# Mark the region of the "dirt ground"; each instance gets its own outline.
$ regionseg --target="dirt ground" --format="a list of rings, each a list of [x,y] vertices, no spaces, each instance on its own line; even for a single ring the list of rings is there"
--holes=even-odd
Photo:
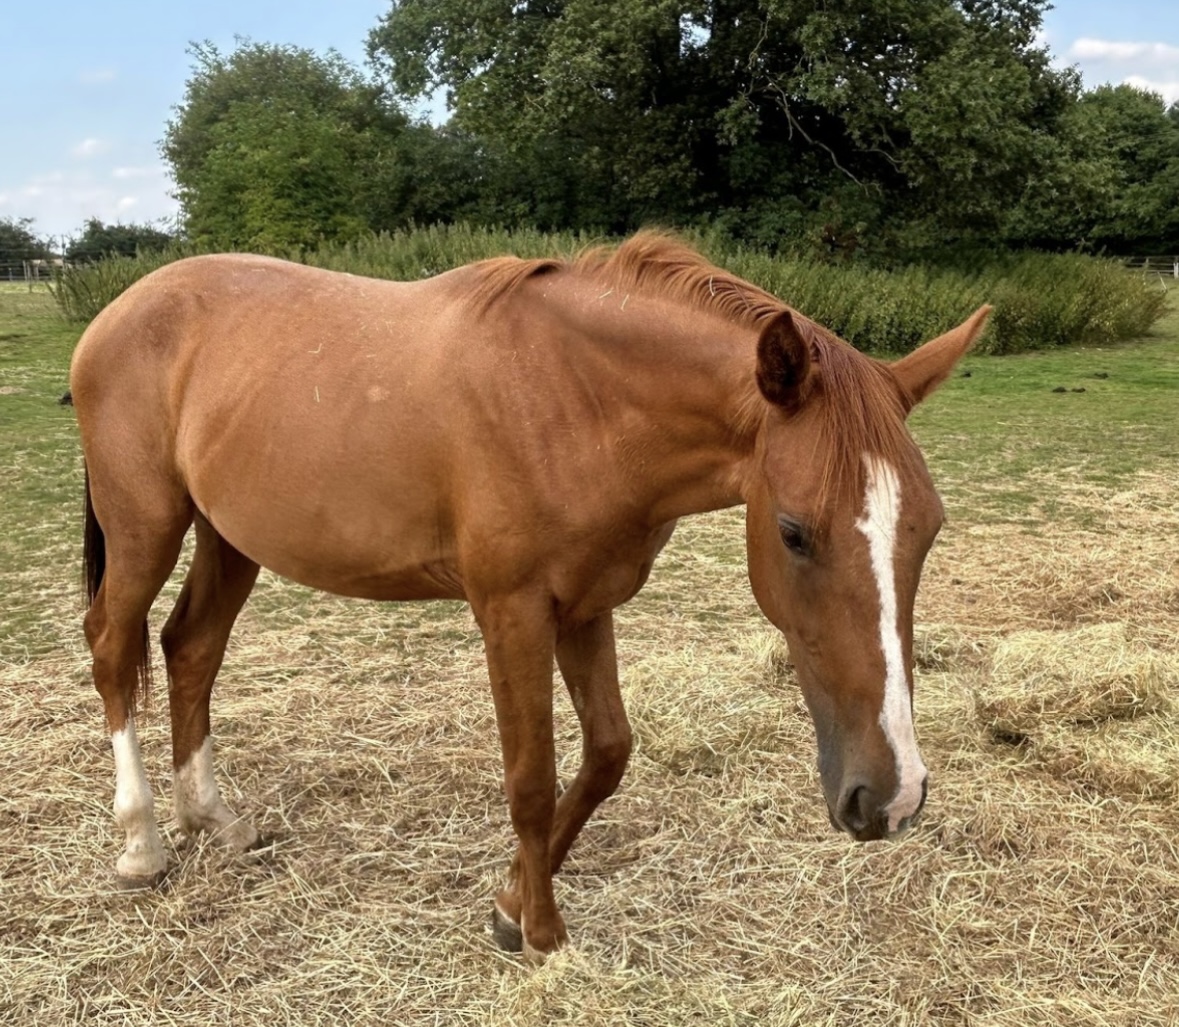
[[[618,618],[625,691],[639,745],[623,787],[585,831],[558,886],[576,947],[536,971],[494,949],[487,929],[491,896],[512,848],[478,633],[465,607],[445,604],[386,606],[329,599],[265,577],[240,623],[214,702],[219,768],[225,795],[274,841],[259,857],[233,857],[167,829],[176,864],[164,891],[129,896],[113,890],[112,762],[78,629],[80,599],[62,585],[61,563],[76,547],[63,526],[20,578],[18,601],[41,611],[33,652],[0,668],[5,785],[0,803],[0,1016],[10,1023],[634,1023],[1104,1023],[1169,1024],[1179,1015],[1179,869],[1174,706],[1179,594],[1175,558],[1177,480],[1144,476],[1128,496],[1095,496],[1134,545],[1104,545],[1108,532],[961,524],[949,527],[931,556],[919,604],[918,732],[933,782],[924,823],[900,843],[856,845],[830,831],[818,788],[812,732],[780,646],[748,597],[737,511],[684,522],[645,592]],[[987,688],[1003,674],[995,654],[1023,632],[1051,630],[1065,655],[1083,653],[1092,624],[1124,625],[1102,639],[1151,662],[1152,700],[1089,723],[1027,722],[1017,739],[996,731]],[[161,696],[142,733],[163,821],[170,816],[166,714]],[[577,765],[576,723],[559,700],[563,776]],[[1070,664],[1076,690],[1087,689],[1087,662]]]

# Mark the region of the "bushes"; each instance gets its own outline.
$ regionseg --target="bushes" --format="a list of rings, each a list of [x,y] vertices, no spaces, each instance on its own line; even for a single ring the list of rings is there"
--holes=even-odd
[[[1159,285],[1129,272],[1118,261],[1071,254],[1026,253],[1000,258],[973,271],[916,265],[888,271],[853,265],[830,266],[797,258],[776,258],[740,248],[725,254],[723,247],[711,251],[717,261],[775,294],[860,348],[883,354],[901,354],[957,324],[984,302],[996,307],[979,352],[1011,353],[1071,344],[1104,344],[1144,335],[1162,314],[1167,297]]]
[[[776,257],[709,237],[702,245],[713,261],[765,288],[862,349],[895,356],[957,324],[982,303],[993,303],[997,308],[980,346],[981,352],[1010,353],[1076,343],[1103,344],[1143,335],[1162,313],[1166,297],[1159,285],[1127,272],[1118,262],[1085,256],[1026,253],[1000,257],[977,269],[953,269],[916,265],[889,271],[856,265],[830,265],[795,257]],[[277,254],[315,266],[379,278],[409,280],[425,277],[480,259],[508,252],[527,257],[572,253],[595,240],[586,234],[476,228],[462,224],[396,231],[347,243],[325,243],[316,249]],[[57,276],[53,291],[62,312],[69,320],[87,321],[135,280],[167,262],[196,252],[193,248],[176,246],[164,252],[106,259],[92,266],[69,269]]]
[[[587,233],[543,232],[533,229],[510,230],[455,224],[406,229],[369,236],[354,242],[325,244],[314,250],[288,256],[314,266],[378,278],[408,280],[429,277],[468,263],[494,256],[513,254],[525,258],[572,254],[598,240]]]
[[[747,251],[739,251],[721,261],[737,273],[764,287],[861,349],[884,354],[902,354],[964,320],[967,315],[989,299],[988,292],[962,276],[918,266],[892,272],[852,265],[831,266],[796,258],[771,258]]]
[[[371,235],[352,242],[326,242],[313,249],[294,249],[273,255],[321,268],[377,278],[403,280],[425,278],[480,259],[510,253],[525,257],[571,254],[596,240],[587,234],[549,233],[526,229],[520,230],[486,229],[461,224],[450,226],[432,226]],[[135,281],[167,263],[203,252],[202,248],[191,245],[176,245],[163,252],[140,254],[137,258],[112,257],[91,266],[69,268],[57,273],[52,289],[61,313],[70,321],[89,322],[108,304]]]
[[[1073,254],[1028,254],[1012,257],[978,277],[996,306],[988,352],[1007,353],[1077,343],[1102,344],[1144,335],[1164,311],[1166,296],[1160,285],[1125,269],[1118,261]]]
[[[120,256],[109,256],[90,264],[55,269],[51,290],[61,313],[68,321],[89,322],[108,304],[137,280],[168,263],[197,252],[194,248],[177,244],[165,249],[148,253],[140,252],[136,257]]]

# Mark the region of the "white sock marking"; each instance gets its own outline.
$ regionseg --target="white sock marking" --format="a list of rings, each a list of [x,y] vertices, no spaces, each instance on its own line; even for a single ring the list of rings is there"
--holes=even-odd
[[[864,458],[868,473],[864,516],[855,525],[868,540],[872,567],[881,601],[879,629],[886,670],[883,700],[879,722],[896,760],[898,789],[886,809],[890,834],[897,830],[902,820],[914,814],[919,808],[926,771],[917,747],[912,717],[912,707],[898,626],[894,560],[901,503],[900,484],[894,468],[883,460],[866,454]]]
[[[126,843],[117,865],[118,874],[127,878],[150,878],[165,870],[167,863],[155,818],[153,796],[143,765],[134,722],[129,719],[125,727],[111,736],[116,773],[114,808],[116,823],[126,831]]]
[[[258,834],[248,822],[238,817],[223,801],[214,777],[212,738],[207,736],[203,743],[174,774],[174,796],[176,815],[182,829],[189,835],[204,831],[219,835],[219,840],[231,848],[242,850],[257,842]]]

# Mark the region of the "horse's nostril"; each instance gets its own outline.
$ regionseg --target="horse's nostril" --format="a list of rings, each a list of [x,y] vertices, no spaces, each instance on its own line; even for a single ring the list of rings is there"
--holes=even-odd
[[[914,816],[921,812],[926,802],[928,791],[929,778],[927,773],[923,779],[921,787],[921,797],[916,810],[913,815]]]
[[[867,788],[863,786],[858,786],[846,792],[839,813],[839,818],[846,829],[854,834],[863,831],[869,824],[872,818],[867,808],[869,794]]]

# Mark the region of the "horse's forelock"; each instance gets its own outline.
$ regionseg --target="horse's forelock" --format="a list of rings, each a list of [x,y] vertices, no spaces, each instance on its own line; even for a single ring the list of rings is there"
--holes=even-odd
[[[817,505],[821,510],[834,503],[857,502],[863,490],[865,458],[875,458],[889,463],[903,477],[920,457],[905,422],[906,409],[902,388],[886,364],[867,356],[841,340],[824,333],[815,333],[812,351],[816,359],[819,386],[812,393],[811,402],[820,405],[818,423],[825,460]]]

